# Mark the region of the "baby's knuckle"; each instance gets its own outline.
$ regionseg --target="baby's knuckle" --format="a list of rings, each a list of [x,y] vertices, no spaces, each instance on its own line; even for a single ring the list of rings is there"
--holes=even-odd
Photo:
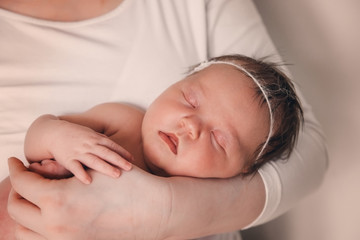
[[[109,148],[105,147],[104,147],[99,150],[103,153],[102,154],[106,155],[110,155],[112,152]]]
[[[98,164],[98,160],[95,156],[91,155],[89,155],[87,156],[88,160],[87,160],[89,165],[94,167],[95,166],[99,165]]]
[[[114,141],[110,140],[109,140],[108,144],[110,148],[115,149],[119,148],[118,147],[118,143],[117,145]]]
[[[83,141],[81,144],[81,149],[84,149],[86,151],[90,150],[94,144],[94,140],[93,142],[92,139],[88,139],[87,141]]]

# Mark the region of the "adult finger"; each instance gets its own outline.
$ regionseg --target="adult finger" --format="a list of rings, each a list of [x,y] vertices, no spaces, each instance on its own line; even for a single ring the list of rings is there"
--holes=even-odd
[[[31,172],[27,169],[19,159],[13,157],[8,159],[9,171],[10,178],[12,186],[18,194],[19,194],[23,197],[34,204],[38,206],[40,202],[40,197],[50,191],[53,187],[50,180],[44,178],[37,173]]]
[[[41,217],[41,212],[39,208],[30,202],[23,198],[13,190],[11,190],[9,195],[8,206],[8,211],[10,216],[19,224],[26,226],[26,227],[35,231],[41,231],[41,228],[39,226],[42,220]]]
[[[19,240],[45,240],[47,239],[43,237],[37,233],[34,232],[20,225],[17,225],[15,231],[15,238]]]

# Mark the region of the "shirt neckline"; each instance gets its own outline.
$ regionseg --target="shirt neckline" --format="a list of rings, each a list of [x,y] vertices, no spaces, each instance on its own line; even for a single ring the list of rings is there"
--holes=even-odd
[[[96,17],[91,18],[77,21],[59,21],[47,20],[29,16],[24,15],[0,8],[0,17],[2,16],[11,19],[24,22],[42,26],[52,27],[67,28],[72,28],[90,25],[108,20],[116,16],[121,12],[127,8],[130,3],[135,0],[123,0],[120,4],[113,9],[108,12]]]

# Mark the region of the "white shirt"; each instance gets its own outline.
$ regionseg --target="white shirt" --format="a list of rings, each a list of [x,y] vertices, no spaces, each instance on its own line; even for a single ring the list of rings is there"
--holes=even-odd
[[[99,103],[112,101],[131,102],[145,108],[167,87],[183,77],[188,67],[208,58],[226,54],[240,53],[254,57],[260,57],[277,54],[276,50],[253,3],[247,0],[124,0],[117,8],[102,16],[87,20],[75,22],[57,22],[42,20],[24,16],[0,9],[0,159],[1,179],[8,175],[6,159],[10,156],[16,156],[23,159],[23,140],[27,129],[33,120],[43,113],[50,113],[56,115],[73,112],[81,112]],[[327,167],[327,157],[321,129],[309,106],[301,96],[305,118],[305,126],[294,153],[286,163],[277,161],[268,163],[259,171],[266,187],[266,203],[262,213],[252,225],[256,225],[271,220],[282,213],[312,191],[320,184]]]

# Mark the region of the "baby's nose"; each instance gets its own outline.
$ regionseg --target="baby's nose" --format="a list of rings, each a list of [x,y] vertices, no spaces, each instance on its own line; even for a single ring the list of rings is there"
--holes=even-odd
[[[201,131],[201,127],[202,125],[201,121],[198,117],[194,116],[189,116],[182,118],[180,123],[181,129],[180,131],[184,134],[187,134],[190,138],[194,140],[200,137]]]

